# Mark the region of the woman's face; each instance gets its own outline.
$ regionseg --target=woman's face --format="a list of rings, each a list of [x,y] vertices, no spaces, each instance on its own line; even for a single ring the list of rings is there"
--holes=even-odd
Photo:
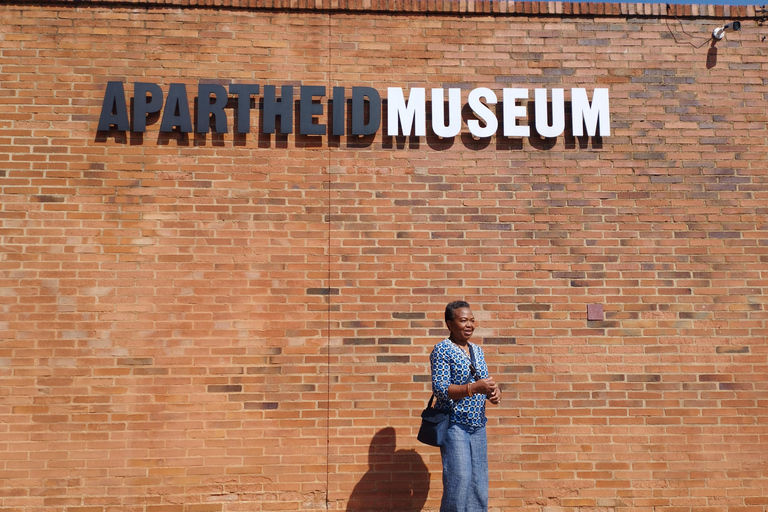
[[[472,335],[474,330],[475,319],[470,308],[460,308],[453,311],[454,317],[446,323],[451,335],[451,339],[455,341],[455,342],[464,343],[468,342]]]

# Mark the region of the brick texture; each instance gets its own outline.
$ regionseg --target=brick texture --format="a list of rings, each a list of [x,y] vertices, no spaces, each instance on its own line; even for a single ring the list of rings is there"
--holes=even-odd
[[[441,489],[439,452],[416,442],[418,415],[429,397],[428,351],[445,333],[441,310],[450,299],[465,298],[472,303],[491,372],[504,388],[502,405],[488,408],[492,512],[763,512],[768,504],[768,289],[768,180],[766,176],[766,33],[759,8],[726,6],[424,0],[185,0],[181,1],[6,3],[0,5],[0,444],[0,512],[437,511]],[[167,93],[170,83],[241,83],[375,87],[448,87],[501,89],[505,87],[610,89],[612,135],[474,139],[465,127],[458,137],[311,136],[232,132],[221,134],[160,133],[158,119],[150,119],[146,132],[96,131],[108,81],[157,83]],[[711,30],[731,19],[741,19],[743,29],[712,45]],[[603,304],[604,321],[587,321],[588,304]]]

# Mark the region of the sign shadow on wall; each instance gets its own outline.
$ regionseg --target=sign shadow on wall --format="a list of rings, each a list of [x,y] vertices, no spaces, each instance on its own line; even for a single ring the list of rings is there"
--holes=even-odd
[[[347,505],[346,512],[420,512],[426,502],[430,486],[430,477],[429,472],[420,455],[414,450],[396,450],[396,433],[394,428],[388,427],[379,431],[372,439],[369,447],[368,470],[360,481],[355,485]]]

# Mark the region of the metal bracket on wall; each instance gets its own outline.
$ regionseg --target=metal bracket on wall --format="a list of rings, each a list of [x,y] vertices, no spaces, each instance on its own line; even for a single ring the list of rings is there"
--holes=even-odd
[[[758,8],[756,8],[755,12],[758,17],[757,22],[758,26],[763,26],[768,18],[768,10],[765,5],[763,5]]]
[[[765,26],[765,23],[768,18],[768,10],[764,4],[758,8],[756,8],[755,12],[758,17],[757,20],[757,26]],[[768,36],[763,36],[760,40],[764,42]]]

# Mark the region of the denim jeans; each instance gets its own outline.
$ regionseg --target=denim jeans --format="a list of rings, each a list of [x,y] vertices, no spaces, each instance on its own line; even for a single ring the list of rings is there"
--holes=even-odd
[[[441,448],[441,452],[443,467],[443,493],[440,512],[486,512],[488,507],[488,492],[489,484],[488,471],[487,440],[485,427],[473,427],[452,423],[447,430],[446,441]]]

